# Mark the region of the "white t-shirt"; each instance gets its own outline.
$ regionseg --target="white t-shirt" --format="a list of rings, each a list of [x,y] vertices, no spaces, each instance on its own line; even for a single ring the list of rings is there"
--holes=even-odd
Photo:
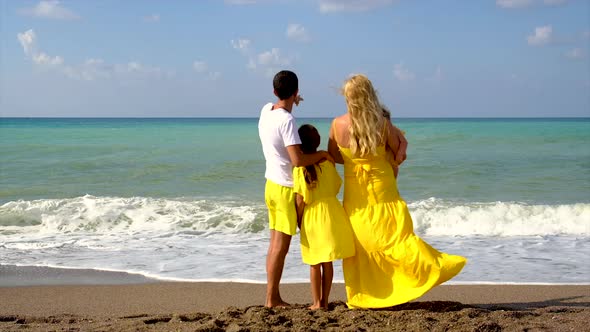
[[[283,186],[289,187],[293,187],[293,182],[292,171],[293,167],[286,146],[301,144],[295,120],[291,113],[281,108],[272,110],[273,103],[268,103],[261,110],[258,127],[262,147],[266,162],[266,168],[265,177],[269,180]]]

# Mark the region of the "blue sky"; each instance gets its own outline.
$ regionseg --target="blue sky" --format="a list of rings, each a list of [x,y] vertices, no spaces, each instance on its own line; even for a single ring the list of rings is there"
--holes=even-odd
[[[87,117],[197,117],[201,116],[256,117],[263,103],[274,100],[271,76],[280,69],[293,69],[300,77],[300,92],[305,100],[295,112],[298,117],[331,117],[345,112],[345,104],[337,89],[351,73],[364,73],[372,80],[382,100],[392,111],[394,117],[501,117],[590,116],[590,0],[457,0],[437,1],[415,0],[315,0],[91,1],[1,1],[0,32],[0,116]]]

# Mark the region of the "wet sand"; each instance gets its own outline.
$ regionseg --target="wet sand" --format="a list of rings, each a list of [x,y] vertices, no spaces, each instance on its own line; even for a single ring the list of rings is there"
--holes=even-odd
[[[70,270],[39,268],[26,271],[19,267],[20,283],[25,285],[9,285],[10,267],[0,265],[0,331],[126,331],[149,330],[194,331],[363,331],[434,331],[438,330],[469,331],[590,331],[590,285],[441,285],[414,302],[382,310],[348,310],[345,304],[344,284],[335,284],[332,292],[329,310],[310,311],[306,308],[310,301],[309,284],[286,284],[281,286],[283,298],[292,304],[291,308],[269,309],[263,307],[265,284],[206,282],[159,282],[135,275],[89,270]],[[55,275],[60,274],[59,280],[33,285]],[[101,284],[88,284],[98,278]]]

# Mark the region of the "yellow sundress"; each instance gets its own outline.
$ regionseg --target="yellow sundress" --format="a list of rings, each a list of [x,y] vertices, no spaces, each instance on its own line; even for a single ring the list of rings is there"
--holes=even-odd
[[[342,181],[333,164],[327,160],[316,166],[318,180],[315,187],[310,189],[305,181],[304,172],[305,167],[297,167],[293,169],[294,192],[301,195],[306,205],[304,210],[300,234],[300,240],[302,260],[305,264],[314,265],[324,262],[329,262],[353,256],[355,252],[353,233],[348,217],[337,197]]]
[[[386,161],[386,151],[384,147],[379,147],[376,156],[365,158],[354,158],[349,148],[339,147],[344,161],[344,207],[348,215],[354,232],[356,255],[343,260],[343,269],[346,287],[348,306],[352,308],[380,308],[389,307],[413,300],[421,296],[434,287],[450,279],[459,273],[466,263],[465,257],[438,252],[414,233],[412,219],[405,202],[399,195],[396,182],[391,165]]]

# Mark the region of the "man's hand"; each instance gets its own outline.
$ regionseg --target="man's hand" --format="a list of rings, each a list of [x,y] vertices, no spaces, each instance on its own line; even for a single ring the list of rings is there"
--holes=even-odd
[[[298,106],[300,102],[304,100],[300,95],[296,95],[294,101],[295,105]]]
[[[320,151],[324,155],[324,159],[328,160],[329,161],[333,164],[335,164],[335,161],[333,157],[326,151],[322,151],[324,150]]]

